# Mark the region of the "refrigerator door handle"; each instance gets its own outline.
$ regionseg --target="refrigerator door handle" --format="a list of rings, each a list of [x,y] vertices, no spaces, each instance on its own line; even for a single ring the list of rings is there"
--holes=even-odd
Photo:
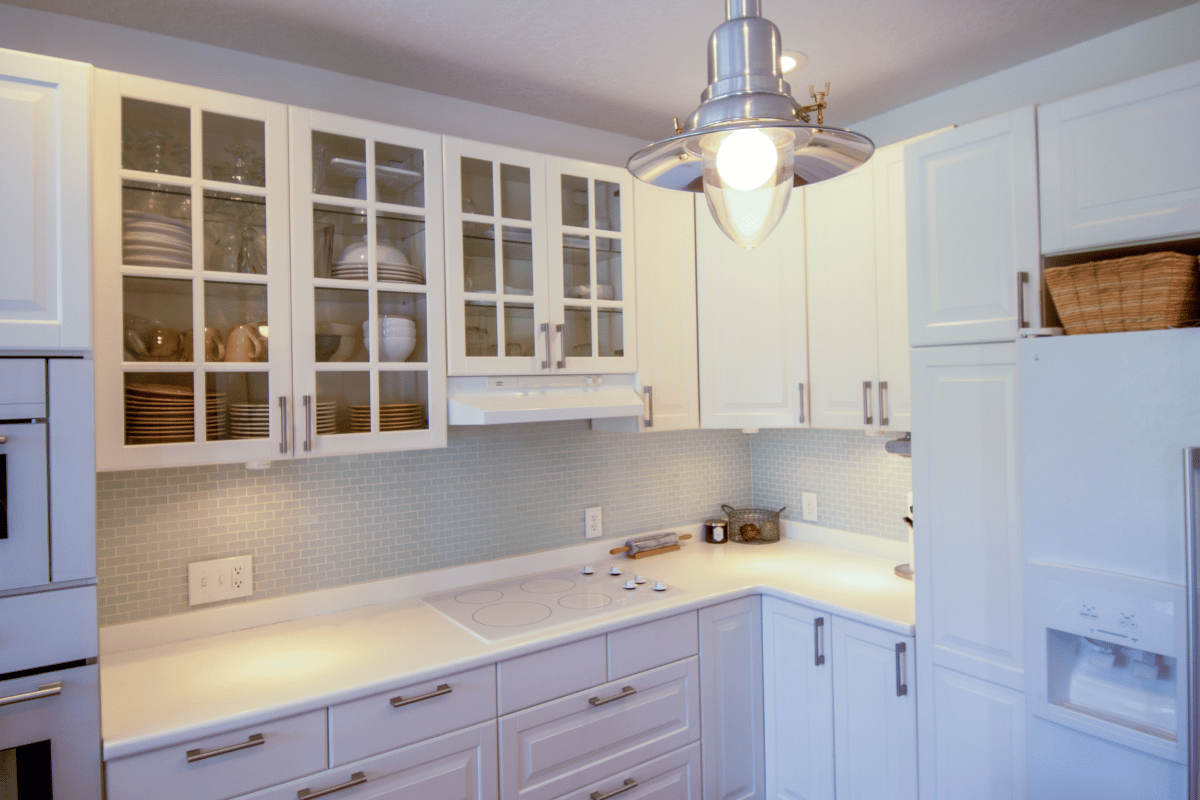
[[[1184,453],[1185,515],[1186,521],[1185,531],[1187,576],[1187,615],[1189,644],[1187,648],[1188,696],[1190,700],[1187,713],[1188,759],[1188,797],[1192,800],[1200,800],[1200,667],[1197,663],[1195,648],[1200,641],[1200,604],[1196,595],[1200,588],[1200,549],[1198,539],[1200,535],[1200,515],[1200,448],[1185,448]]]

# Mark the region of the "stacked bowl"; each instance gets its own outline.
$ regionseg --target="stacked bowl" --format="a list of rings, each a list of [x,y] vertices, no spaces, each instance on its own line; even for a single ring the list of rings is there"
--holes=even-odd
[[[424,284],[424,273],[420,268],[410,265],[404,253],[398,248],[379,242],[376,247],[376,273],[379,281]],[[332,265],[331,277],[337,279],[366,281],[369,277],[368,247],[365,241],[353,244],[346,248],[337,262]]]
[[[395,361],[404,361],[414,352],[417,337],[415,322],[409,318],[398,316],[379,316],[379,341],[382,360]],[[370,353],[370,324],[367,320],[363,325],[363,337],[366,348]]]

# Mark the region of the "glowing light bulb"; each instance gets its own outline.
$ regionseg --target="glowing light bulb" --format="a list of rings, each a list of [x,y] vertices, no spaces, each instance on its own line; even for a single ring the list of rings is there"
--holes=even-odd
[[[751,248],[762,242],[776,226],[785,211],[793,182],[793,150],[795,135],[788,129],[744,129],[713,135],[702,140],[703,190],[712,215],[722,231],[741,247]]]
[[[759,188],[775,175],[779,162],[776,146],[768,135],[757,129],[742,129],[734,132],[725,137],[718,148],[716,156],[716,168],[725,184],[738,191],[747,191]]]

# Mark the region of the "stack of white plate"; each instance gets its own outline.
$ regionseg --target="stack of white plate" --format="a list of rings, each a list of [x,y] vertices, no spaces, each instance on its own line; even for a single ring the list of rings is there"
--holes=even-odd
[[[128,265],[188,268],[192,267],[191,231],[188,223],[168,216],[143,211],[125,210],[124,217],[123,262]]]
[[[229,406],[231,438],[236,439],[265,438],[269,437],[269,405],[253,403],[233,403]]]
[[[336,416],[337,412],[337,405],[336,401],[327,401],[316,403],[316,433],[320,435],[337,434]]]
[[[153,444],[194,441],[194,394],[191,389],[179,386],[155,384],[132,384],[125,387],[125,431],[127,444]],[[226,395],[219,392],[208,392],[206,398],[206,423],[207,439],[212,440],[226,437],[228,424]]]
[[[380,404],[380,432],[420,429],[427,427],[424,405],[420,404]],[[370,432],[370,406],[366,405],[350,406],[351,420],[351,433]]]
[[[397,262],[379,262],[377,266],[378,281],[421,284],[425,282],[424,274],[420,268]],[[364,281],[368,279],[368,268],[366,264],[360,261],[342,261],[334,264],[331,269],[331,277],[336,279]]]

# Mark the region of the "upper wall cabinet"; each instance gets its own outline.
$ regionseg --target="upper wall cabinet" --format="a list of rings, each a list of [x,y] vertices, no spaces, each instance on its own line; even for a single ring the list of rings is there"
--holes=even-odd
[[[0,193],[5,208],[0,217],[0,241],[5,242],[0,261],[0,349],[20,348],[39,349],[59,348],[84,349],[91,348],[91,243],[89,118],[92,67],[85,64],[0,49]]]
[[[633,373],[636,369],[632,228],[631,177],[619,168],[557,158],[448,137],[445,141],[448,366],[453,376]]]
[[[1200,124],[1200,60],[1037,108],[1043,252],[1054,253],[1092,249],[1120,243],[1193,236],[1200,232],[1200,150],[1195,143]]]
[[[1035,122],[1032,106],[972,123],[908,145],[905,157],[910,346],[923,346],[1016,340],[1020,326],[1041,325]]]

